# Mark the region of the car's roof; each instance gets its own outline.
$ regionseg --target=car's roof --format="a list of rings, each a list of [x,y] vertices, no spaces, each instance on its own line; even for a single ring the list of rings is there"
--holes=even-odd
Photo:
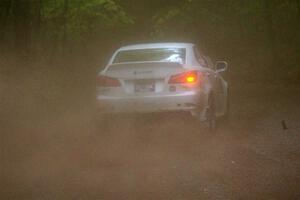
[[[194,44],[190,43],[142,43],[144,44],[140,44],[128,45],[120,48],[119,50],[131,50],[140,49],[157,48],[188,48],[194,46]]]

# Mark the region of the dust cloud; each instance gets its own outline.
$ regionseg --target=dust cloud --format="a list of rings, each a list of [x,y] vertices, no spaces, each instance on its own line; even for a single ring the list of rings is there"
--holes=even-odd
[[[204,126],[200,126],[188,117],[180,115],[159,115],[147,116],[139,115],[112,119],[108,131],[100,130],[95,117],[95,94],[94,79],[97,67],[80,71],[80,67],[70,72],[66,69],[46,67],[24,76],[22,70],[18,75],[5,70],[0,79],[1,108],[1,164],[0,193],[1,199],[258,199],[296,199],[300,197],[299,122],[299,87],[295,86],[264,85],[246,84],[237,86],[231,83],[231,113],[229,123],[220,127],[216,133],[212,134]],[[284,132],[280,124],[281,120],[286,120],[289,129]]]

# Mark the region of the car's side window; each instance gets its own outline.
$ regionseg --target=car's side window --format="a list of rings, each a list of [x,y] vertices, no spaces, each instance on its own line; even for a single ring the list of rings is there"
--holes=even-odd
[[[214,65],[211,59],[209,59],[211,58],[207,56],[203,56],[209,68],[213,69],[214,67]]]
[[[204,67],[208,67],[208,64],[205,59],[201,54],[197,47],[194,47],[194,53],[196,58],[200,65]]]

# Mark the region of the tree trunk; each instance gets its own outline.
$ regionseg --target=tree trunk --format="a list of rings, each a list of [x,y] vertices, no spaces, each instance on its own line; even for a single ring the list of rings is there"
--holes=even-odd
[[[2,2],[2,4],[4,8],[3,16],[2,17],[1,15],[2,19],[0,23],[0,43],[3,43],[4,38],[6,29],[6,25],[8,20],[12,5],[12,0],[6,0]]]
[[[277,47],[278,47],[277,42],[277,38],[276,31],[272,17],[272,10],[271,3],[272,5],[272,0],[264,0],[264,14],[266,22],[267,33],[268,43],[269,43],[268,45],[272,54],[272,62],[271,64],[275,66],[281,66],[282,62],[281,63],[281,58],[278,52]]]
[[[300,25],[300,0],[296,0],[297,6],[297,11],[298,21],[298,25],[299,23],[298,29],[300,29],[299,27]]]
[[[28,61],[31,44],[31,22],[30,18],[31,8],[31,0],[15,0],[14,2],[13,11],[14,17],[15,37],[15,50],[17,55],[21,62],[20,64],[24,62],[26,63]]]
[[[41,32],[40,34],[41,28],[41,18],[42,0],[36,0],[32,2],[32,32],[31,36],[32,46],[32,50],[34,55],[37,56],[37,54],[39,50],[41,39]]]
[[[67,36],[68,32],[67,34],[68,29],[67,31],[68,27],[67,25],[68,21],[68,16],[69,4],[69,0],[64,0],[64,10],[63,14],[64,20],[64,25],[63,40],[63,50],[64,54],[66,54],[67,46],[68,34]]]

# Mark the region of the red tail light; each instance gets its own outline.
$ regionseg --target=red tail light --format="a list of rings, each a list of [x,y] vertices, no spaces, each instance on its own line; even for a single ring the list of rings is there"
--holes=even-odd
[[[99,75],[98,77],[97,75],[97,80],[98,86],[105,87],[120,87],[121,85],[118,79],[106,76]]]
[[[190,71],[186,72],[179,74],[171,76],[168,83],[171,84],[191,84],[198,83],[199,81],[199,75],[200,75],[198,71]]]

